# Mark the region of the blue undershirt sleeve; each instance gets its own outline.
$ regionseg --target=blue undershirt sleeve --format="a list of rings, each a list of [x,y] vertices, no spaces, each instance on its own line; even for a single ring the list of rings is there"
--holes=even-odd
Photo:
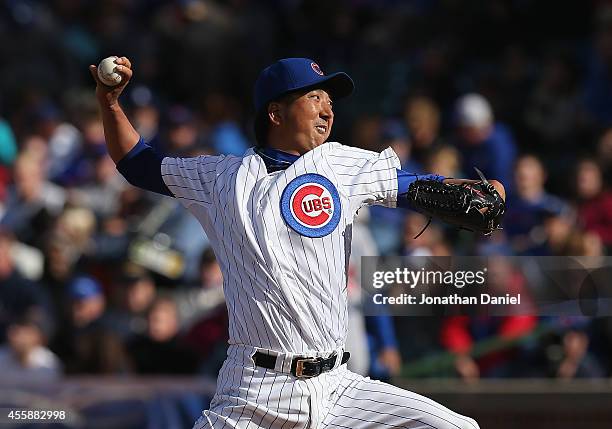
[[[397,206],[404,208],[412,209],[406,197],[407,192],[409,187],[411,183],[417,180],[431,180],[441,182],[447,178],[436,174],[419,174],[409,173],[399,169],[397,171],[398,189],[398,193]]]
[[[155,151],[152,147],[145,143],[142,136],[137,144],[117,163],[116,168],[124,177],[129,183],[137,187],[164,195],[173,196],[163,180],[161,172],[161,165],[163,157]]]

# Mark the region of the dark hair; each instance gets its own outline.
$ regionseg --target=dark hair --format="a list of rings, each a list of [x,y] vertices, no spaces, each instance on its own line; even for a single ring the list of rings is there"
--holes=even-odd
[[[212,248],[210,247],[209,247],[203,251],[200,258],[200,267],[209,266],[217,262],[216,256]]]

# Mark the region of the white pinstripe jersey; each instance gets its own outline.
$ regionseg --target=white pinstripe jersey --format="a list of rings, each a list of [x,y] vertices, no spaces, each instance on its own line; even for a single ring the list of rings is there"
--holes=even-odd
[[[397,172],[401,162],[391,148],[379,153],[367,151],[330,142],[322,145],[303,155],[285,170],[268,173],[262,158],[250,148],[243,157],[227,156],[203,156],[192,158],[165,158],[162,163],[162,176],[170,191],[197,217],[210,239],[223,273],[225,294],[229,316],[229,344],[242,344],[280,351],[304,354],[335,350],[344,345],[348,322],[346,293],[347,275],[353,217],[359,208],[367,204],[380,204],[395,208],[397,196]]]

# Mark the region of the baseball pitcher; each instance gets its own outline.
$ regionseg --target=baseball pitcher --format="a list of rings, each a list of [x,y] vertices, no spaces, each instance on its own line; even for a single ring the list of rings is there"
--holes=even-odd
[[[111,88],[100,81],[95,66],[90,66],[101,110],[108,150],[118,169],[133,185],[176,198],[199,220],[207,234],[223,271],[225,295],[229,314],[229,351],[219,375],[215,396],[193,428],[286,428],[369,428],[388,427],[478,429],[476,422],[420,395],[352,373],[345,367],[350,355],[344,346],[347,329],[347,270],[350,252],[353,217],[361,206],[374,204],[409,207],[452,224],[487,234],[498,227],[505,208],[503,186],[497,181],[448,179],[434,174],[419,176],[402,171],[398,158],[391,148],[377,153],[327,141],[334,123],[333,103],[353,92],[354,83],[346,73],[325,74],[313,60],[302,58],[282,59],[262,71],[255,85],[256,133],[258,144],[241,157],[220,155],[189,158],[161,157],[138,135],[121,108],[117,99],[133,75],[129,59],[123,57],[116,59],[116,72],[123,76],[120,84]]]

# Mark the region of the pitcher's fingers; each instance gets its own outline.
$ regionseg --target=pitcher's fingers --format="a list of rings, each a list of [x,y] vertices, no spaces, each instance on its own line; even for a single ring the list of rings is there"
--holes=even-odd
[[[118,58],[115,62],[118,64],[120,64],[130,69],[131,69],[131,63],[129,59],[126,57],[125,56]]]
[[[100,84],[99,78],[97,72],[97,67],[94,65],[90,65],[89,68],[89,70],[93,78],[96,82],[96,83]]]
[[[131,69],[125,66],[121,65],[117,65],[115,68],[116,72],[122,75],[122,79],[126,81],[130,79],[131,79],[133,73]]]

